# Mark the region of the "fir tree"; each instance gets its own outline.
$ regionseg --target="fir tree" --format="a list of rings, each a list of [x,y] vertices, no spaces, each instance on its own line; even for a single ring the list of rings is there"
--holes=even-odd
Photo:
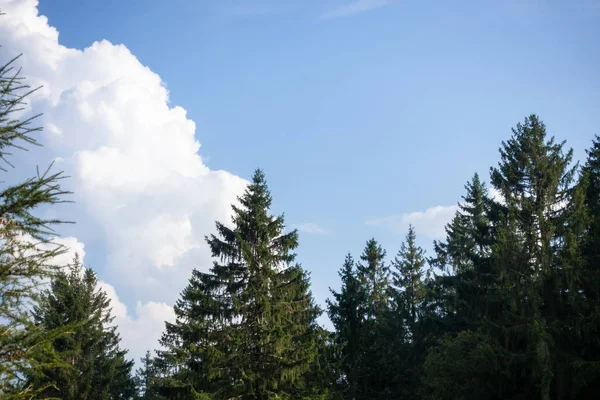
[[[368,241],[357,265],[357,274],[366,296],[366,312],[364,325],[361,336],[362,343],[361,350],[363,354],[361,358],[361,373],[358,398],[366,399],[387,397],[387,384],[391,370],[389,362],[390,352],[389,342],[385,339],[389,336],[387,321],[390,309],[389,305],[390,292],[389,269],[385,262],[386,252],[374,238]]]
[[[367,319],[375,319],[379,312],[383,312],[387,306],[389,291],[389,269],[384,262],[386,252],[378,243],[375,239],[370,239],[367,243],[362,255],[360,257],[361,262],[357,263],[357,269],[358,275],[361,281],[365,286],[367,295]]]
[[[70,365],[70,368],[44,368],[44,377],[34,376],[30,378],[32,387],[46,387],[49,382],[55,382],[55,387],[43,390],[43,396],[60,398],[66,400],[103,400],[132,399],[135,393],[131,372],[133,362],[125,359],[126,352],[119,348],[120,338],[112,324],[113,318],[110,313],[110,300],[103,291],[97,289],[98,282],[95,273],[90,269],[82,267],[77,256],[67,272],[59,272],[52,281],[50,288],[43,291],[39,304],[34,307],[33,315],[37,325],[47,332],[69,326],[72,330],[69,334],[56,337],[52,343],[55,351],[62,361]]]
[[[525,356],[516,357],[513,372],[522,377],[527,375],[528,383],[522,382],[518,390],[523,393],[527,390],[525,385],[529,384],[533,392],[543,400],[549,400],[553,394],[560,399],[564,396],[563,374],[559,372],[567,361],[563,358],[556,345],[561,339],[562,314],[565,310],[564,294],[574,292],[568,277],[570,266],[564,264],[558,254],[566,244],[564,226],[569,224],[567,206],[576,168],[571,166],[572,150],[563,153],[564,143],[556,143],[553,138],[547,139],[545,126],[536,115],[532,115],[514,129],[512,137],[500,148],[501,160],[497,168],[491,168],[491,182],[502,195],[506,203],[498,222],[500,242],[495,245],[493,257],[502,292],[503,316],[501,335],[505,343],[511,343],[506,350],[519,352]]]
[[[446,241],[434,241],[435,258],[431,260],[432,265],[444,269],[450,266],[451,274],[439,280],[440,285],[439,290],[448,296],[445,311],[447,319],[445,324],[450,324],[449,329],[453,331],[467,328],[476,329],[486,309],[488,302],[488,296],[487,291],[494,279],[490,269],[490,256],[492,241],[492,227],[491,219],[494,203],[488,196],[486,185],[480,180],[479,175],[475,174],[470,182],[465,185],[466,193],[463,197],[463,201],[458,205],[459,209],[452,221],[446,227]]]
[[[585,207],[585,215],[582,219],[585,226],[583,233],[577,238],[580,246],[581,265],[577,281],[579,285],[576,313],[577,317],[569,322],[579,328],[571,343],[578,357],[573,366],[574,375],[573,390],[580,398],[594,398],[600,389],[600,223],[600,137],[596,136],[593,141],[591,148],[587,151],[587,159],[583,167],[578,187],[583,193],[583,200]],[[575,196],[580,192],[574,192]]]
[[[342,379],[344,384],[347,399],[357,399],[360,381],[358,379],[364,375],[362,357],[364,344],[364,327],[367,311],[367,300],[365,287],[361,283],[356,273],[353,257],[348,253],[341,269],[338,273],[342,281],[341,288],[339,293],[330,289],[333,299],[327,300],[328,314],[336,332],[336,342],[340,346]]]
[[[209,236],[207,241],[215,259],[214,265],[208,273],[195,271],[175,308],[177,319],[175,324],[168,324],[161,343],[169,349],[160,356],[170,364],[177,381],[172,381],[172,388],[207,393],[216,398],[266,399],[290,396],[302,385],[302,378],[310,369],[316,355],[317,337],[316,318],[320,312],[313,302],[306,273],[295,262],[294,250],[298,243],[297,231],[284,233],[284,218],[271,216],[269,210],[272,200],[262,171],[257,170],[250,185],[239,199],[240,206],[233,205],[233,228],[217,222],[216,226],[218,234]]]
[[[420,247],[416,245],[416,235],[413,227],[409,226],[408,232],[406,236],[406,241],[402,244],[397,256],[392,263],[393,273],[393,283],[396,290],[400,314],[406,322],[409,331],[414,337],[417,323],[419,319],[419,311],[425,298],[426,291],[424,283],[425,275],[425,267],[426,261],[424,256],[424,252]]]
[[[34,209],[63,202],[65,191],[61,189],[60,182],[63,177],[62,173],[52,173],[49,169],[13,186],[6,186],[0,190],[0,234],[0,397],[7,399],[32,398],[37,392],[23,381],[23,376],[40,375],[43,367],[60,365],[60,361],[53,354],[51,340],[61,332],[42,332],[33,325],[28,313],[31,304],[35,303],[39,284],[53,275],[56,270],[53,259],[66,250],[51,240],[56,235],[52,228],[62,221],[41,218],[34,213]],[[0,67],[0,159],[6,164],[0,168],[4,173],[11,165],[9,159],[12,150],[26,150],[27,146],[38,145],[33,135],[42,129],[33,125],[37,116],[21,118],[24,112],[26,99],[32,92],[15,66],[18,56]]]
[[[399,379],[397,386],[403,393],[403,398],[417,398],[420,367],[424,357],[425,345],[425,333],[422,329],[426,295],[427,294],[426,281],[427,276],[425,254],[424,250],[416,244],[416,232],[410,225],[406,238],[391,265],[392,269],[393,297],[393,318],[392,323],[396,321],[396,333],[389,340],[402,340],[394,346],[395,352],[399,354],[396,360],[394,369]]]
[[[147,351],[144,357],[140,359],[141,363],[141,367],[136,370],[135,382],[137,393],[137,399],[142,400],[160,400],[164,398],[159,395],[157,387],[158,386],[159,372],[157,366],[155,365],[155,361],[151,355],[150,351]]]

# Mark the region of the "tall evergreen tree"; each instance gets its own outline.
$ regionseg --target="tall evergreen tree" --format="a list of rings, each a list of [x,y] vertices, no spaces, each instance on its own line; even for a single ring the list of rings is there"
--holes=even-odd
[[[216,260],[209,273],[195,272],[175,308],[177,319],[174,324],[168,324],[161,343],[169,349],[161,353],[164,360],[171,358],[177,366],[172,368],[179,381],[174,385],[209,394],[215,398],[266,399],[292,396],[302,383],[302,378],[310,369],[316,355],[318,331],[315,318],[321,313],[311,297],[307,275],[295,261],[294,250],[298,243],[297,231],[284,233],[284,218],[271,216],[269,210],[272,200],[262,171],[257,170],[250,185],[239,199],[240,206],[233,205],[233,228],[217,222],[216,226],[218,234],[209,236],[207,241]]]
[[[357,268],[358,275],[360,279],[365,287],[367,295],[367,319],[375,319],[378,314],[386,309],[389,293],[389,269],[385,262],[386,251],[378,243],[375,239],[370,239],[367,243],[358,263]]]
[[[565,386],[561,370],[566,362],[557,346],[561,339],[561,324],[565,323],[561,316],[565,310],[565,297],[574,291],[569,278],[570,266],[564,264],[558,255],[566,244],[563,226],[568,225],[569,213],[566,212],[576,167],[571,166],[572,150],[563,151],[564,143],[556,143],[553,138],[548,139],[545,126],[536,115],[531,115],[515,128],[512,137],[500,148],[501,160],[497,168],[491,168],[491,182],[502,195],[506,203],[500,222],[500,241],[495,247],[494,261],[497,272],[501,277],[504,310],[501,335],[505,343],[509,343],[508,351],[522,353],[512,371],[520,377],[527,376],[528,382],[521,382],[518,390],[523,394],[525,385],[529,384],[533,393],[543,400],[565,397]]]
[[[426,272],[425,267],[426,262],[423,249],[416,245],[416,235],[413,227],[409,226],[408,232],[406,236],[406,241],[402,243],[397,256],[392,263],[393,273],[393,283],[396,290],[396,296],[398,304],[397,309],[400,315],[406,323],[409,332],[414,339],[417,323],[419,319],[419,311],[425,298],[426,290],[424,281]]]
[[[114,318],[110,315],[110,301],[105,292],[97,289],[98,282],[95,273],[89,268],[84,269],[77,255],[68,272],[59,272],[52,281],[50,288],[43,291],[39,304],[34,307],[33,315],[37,325],[48,332],[67,326],[74,327],[72,333],[55,338],[53,342],[54,349],[62,361],[69,364],[71,368],[44,368],[44,377],[31,376],[32,387],[46,387],[48,382],[54,382],[56,386],[43,391],[43,396],[59,398],[65,400],[105,400],[132,399],[135,394],[135,389],[131,374],[133,362],[125,359],[126,351],[119,349],[120,338],[112,324]]]
[[[405,240],[401,245],[396,257],[391,263],[393,291],[392,324],[396,328],[388,340],[398,342],[394,345],[395,361],[395,370],[401,384],[396,385],[397,389],[402,391],[402,397],[408,399],[418,399],[419,383],[419,376],[425,353],[425,333],[423,329],[423,321],[427,291],[426,285],[428,276],[424,250],[416,244],[416,235],[414,227],[410,226]]]
[[[386,252],[375,239],[369,239],[357,265],[357,275],[362,285],[366,298],[366,312],[364,325],[361,336],[362,343],[361,374],[359,388],[359,398],[366,399],[381,399],[389,397],[387,383],[390,371],[389,356],[390,347],[386,339],[388,333],[387,318],[389,314],[390,296],[389,268],[385,261]]]
[[[575,372],[573,390],[581,398],[594,398],[600,389],[600,137],[596,136],[593,141],[591,148],[587,151],[587,159],[583,167],[578,186],[584,194],[583,198],[586,214],[584,218],[585,229],[579,240],[581,252],[581,267],[577,281],[579,285],[576,314],[579,317],[570,323],[579,328],[573,344],[578,357],[573,366]]]
[[[576,166],[571,165],[572,151],[563,151],[564,144],[547,138],[545,125],[533,114],[514,129],[512,137],[500,148],[501,159],[498,168],[491,168],[491,183],[503,198],[502,202],[486,200],[485,191],[478,190],[475,179],[467,188],[466,204],[472,204],[467,208],[463,207],[447,230],[447,241],[436,246],[438,258],[451,264],[455,273],[446,280],[454,292],[449,298],[461,322],[452,326],[463,332],[444,337],[439,346],[430,349],[425,365],[424,383],[432,392],[432,398],[547,399],[581,398],[594,368],[581,367],[587,362],[578,356],[585,345],[586,329],[579,316],[590,305],[581,286],[584,261],[580,254],[587,241],[585,227],[591,211],[584,206],[590,173],[585,168],[581,183],[573,188]]]
[[[137,393],[136,399],[141,400],[160,400],[164,398],[159,395],[157,387],[158,387],[159,372],[155,364],[155,361],[151,355],[150,351],[147,351],[145,355],[141,360],[141,366],[136,371],[135,382]]]
[[[486,186],[476,173],[470,182],[465,185],[466,193],[458,205],[459,209],[450,224],[446,226],[446,241],[434,241],[434,249],[437,257],[429,261],[434,266],[445,270],[450,269],[450,274],[438,280],[438,291],[446,296],[444,308],[448,330],[455,331],[467,328],[474,329],[479,325],[488,305],[488,290],[494,277],[490,269],[490,259],[493,226],[491,220],[495,203],[489,198]]]
[[[339,273],[342,282],[340,292],[336,292],[330,289],[333,299],[327,300],[328,314],[336,332],[336,342],[340,346],[342,378],[345,386],[346,399],[358,399],[360,379],[364,374],[362,370],[363,364],[362,358],[364,345],[364,327],[367,311],[367,293],[357,274],[352,256],[348,254]]]
[[[5,185],[0,191],[0,287],[0,397],[8,400],[25,398],[29,399],[37,394],[32,387],[24,385],[23,376],[28,375],[40,375],[44,366],[57,366],[61,364],[53,354],[51,341],[59,332],[43,332],[34,326],[29,315],[30,304],[35,303],[39,284],[51,277],[57,268],[53,262],[56,256],[63,253],[65,249],[51,241],[56,235],[52,228],[61,221],[37,217],[34,209],[63,202],[67,192],[61,189],[60,182],[63,178],[62,173],[52,173],[49,169],[13,186]],[[0,167],[3,172],[7,172],[7,167],[12,167],[9,158],[13,149],[25,150],[32,145],[38,145],[33,135],[42,129],[33,125],[37,116],[22,118],[26,105],[26,99],[32,92],[16,67],[17,57],[0,66],[0,159],[5,165]]]

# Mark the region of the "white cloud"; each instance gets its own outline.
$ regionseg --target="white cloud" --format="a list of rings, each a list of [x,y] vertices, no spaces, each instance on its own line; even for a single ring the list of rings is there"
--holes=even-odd
[[[298,231],[306,233],[319,234],[325,234],[330,233],[325,229],[318,225],[317,224],[308,222],[308,223],[297,224],[293,226],[294,228],[298,229]]]
[[[131,317],[125,304],[120,301],[113,286],[103,281],[99,281],[98,288],[106,293],[111,302],[112,316],[116,317],[113,322],[118,326],[118,331],[122,338],[122,346],[129,350],[128,358],[133,358],[137,363],[147,350],[158,349],[158,341],[163,331],[165,325],[165,321],[171,322],[175,322],[175,316],[173,308],[166,303],[150,301],[145,303],[137,301],[136,312],[137,318]]]
[[[64,247],[65,252],[57,256],[52,260],[52,264],[60,266],[64,266],[72,263],[77,253],[81,261],[85,256],[85,245],[74,237],[60,237],[52,240],[52,242],[59,245]]]
[[[105,248],[95,250],[106,255],[106,266],[92,265],[106,281],[116,283],[125,304],[139,302],[135,312],[124,309],[122,334],[125,342],[133,346],[146,327],[169,315],[166,304],[172,304],[185,285],[193,268],[206,269],[212,264],[203,236],[213,230],[215,219],[227,223],[230,219],[230,205],[247,185],[246,181],[228,172],[209,170],[198,153],[200,145],[195,136],[195,123],[188,119],[183,108],[170,106],[168,92],[160,77],[145,66],[123,45],[114,45],[104,39],[82,50],[65,47],[58,42],[58,30],[48,25],[48,19],[38,15],[37,0],[0,0],[0,8],[6,15],[0,17],[0,63],[22,53],[19,63],[30,86],[44,85],[30,98],[30,109],[43,114],[40,122],[46,127],[40,137],[47,159],[60,161],[61,166],[71,178],[69,184],[74,192],[75,204],[58,210],[58,218],[69,220],[74,214],[87,223],[78,223],[72,228],[75,238],[101,234]]]
[[[321,15],[320,18],[325,19],[329,19],[342,17],[346,17],[358,14],[389,5],[393,1],[389,0],[357,0],[350,3],[345,4],[338,7]]]
[[[402,233],[407,232],[409,225],[413,225],[417,235],[422,235],[431,238],[441,238],[445,237],[445,226],[451,221],[458,209],[457,205],[451,206],[438,206],[432,207],[424,211],[414,212],[400,215],[377,218],[371,218],[366,221],[367,225],[375,225],[386,226],[398,232]]]
[[[505,200],[501,192],[495,188],[493,187],[489,189],[488,194],[489,198],[490,198],[494,201],[500,204],[505,204]]]

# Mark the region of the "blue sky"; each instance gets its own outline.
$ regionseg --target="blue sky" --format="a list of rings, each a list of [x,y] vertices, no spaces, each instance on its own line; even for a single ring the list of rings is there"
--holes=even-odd
[[[476,171],[487,179],[489,167],[497,162],[499,143],[509,137],[511,127],[531,113],[539,114],[551,133],[575,148],[577,159],[582,157],[594,134],[600,134],[600,2],[596,0],[417,1],[353,0],[302,1],[246,0],[208,1],[108,0],[100,2],[69,0],[40,0],[39,11],[58,32],[60,45],[81,50],[102,39],[125,45],[141,64],[158,74],[169,90],[170,107],[181,106],[196,125],[195,138],[202,144],[199,152],[206,167],[248,179],[256,167],[264,168],[274,197],[274,211],[285,212],[289,224],[312,229],[300,233],[299,259],[312,274],[313,290],[319,302],[326,298],[328,286],[338,287],[337,272],[348,250],[358,257],[367,239],[376,237],[393,257],[403,239],[406,222],[415,222],[420,243],[428,249],[462,194],[464,184]],[[74,228],[67,232],[85,243],[86,263],[99,271],[131,311],[138,300],[153,301],[106,271],[106,235],[95,234],[93,229]],[[89,221],[82,210],[82,226]]]

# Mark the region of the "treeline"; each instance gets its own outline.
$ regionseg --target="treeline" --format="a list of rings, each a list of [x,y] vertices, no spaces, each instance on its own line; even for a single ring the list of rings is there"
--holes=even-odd
[[[595,138],[582,166],[572,161],[573,152],[549,136],[538,116],[531,115],[513,129],[511,137],[500,146],[500,162],[490,169],[489,188],[476,173],[468,183],[458,211],[446,228],[446,240],[434,242],[434,252],[429,258],[418,244],[412,226],[393,258],[372,238],[358,257],[341,255],[340,285],[322,310],[313,300],[308,274],[295,260],[299,233],[286,231],[283,217],[270,214],[272,199],[263,173],[257,169],[250,184],[233,207],[231,223],[216,222],[216,233],[205,238],[215,262],[201,271],[195,269],[175,306],[176,322],[166,323],[159,349],[148,353],[135,373],[114,325],[108,297],[98,288],[95,274],[76,258],[70,266],[52,264],[65,249],[53,245],[53,226],[63,221],[41,219],[33,213],[37,208],[68,201],[68,194],[60,187],[61,173],[44,172],[0,191],[0,219],[4,220],[0,242],[0,399],[147,399],[339,400],[414,399],[596,399],[600,383],[600,138]],[[9,150],[35,143],[33,119],[18,119],[29,90],[12,61],[0,68],[0,158],[8,162]],[[326,311],[335,329],[331,333],[317,324],[317,318]]]

